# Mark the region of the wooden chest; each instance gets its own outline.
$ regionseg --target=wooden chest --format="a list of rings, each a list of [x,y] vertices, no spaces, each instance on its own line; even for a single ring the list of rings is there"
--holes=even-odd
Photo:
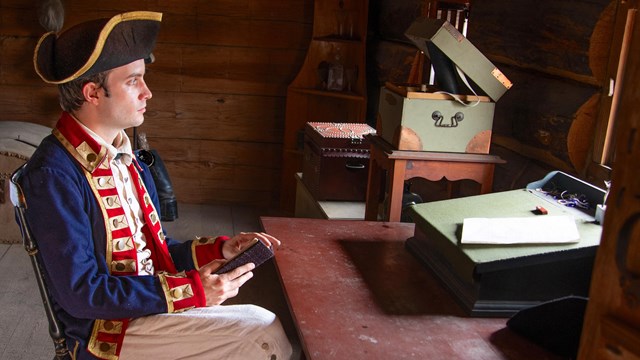
[[[364,135],[376,132],[374,128],[364,123],[344,123],[310,122],[305,125],[305,133],[303,173],[302,180],[316,200],[357,201],[364,201],[366,196],[367,180],[368,176],[370,144]]]
[[[381,89],[378,122],[378,133],[397,150],[430,151],[488,154],[490,149],[494,109],[495,104],[486,96],[481,96],[475,106],[468,107],[452,100],[447,94],[442,94],[416,91],[410,88],[400,87],[388,84]],[[464,96],[464,99],[476,98],[472,96]]]
[[[388,84],[381,89],[377,129],[378,135],[399,150],[458,152],[463,153],[489,153],[495,103],[512,85],[503,73],[498,69],[455,28],[445,20],[421,18],[414,22],[405,34],[419,48],[430,57],[435,70],[436,80],[435,86],[402,87]]]

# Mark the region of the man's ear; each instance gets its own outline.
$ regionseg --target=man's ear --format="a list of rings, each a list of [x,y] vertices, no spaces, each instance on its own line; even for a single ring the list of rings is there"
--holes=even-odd
[[[98,101],[100,96],[99,91],[99,87],[93,82],[88,82],[82,86],[82,91],[85,101],[94,104]]]

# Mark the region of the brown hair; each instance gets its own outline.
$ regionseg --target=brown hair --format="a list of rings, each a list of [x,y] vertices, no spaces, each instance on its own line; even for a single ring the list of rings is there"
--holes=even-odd
[[[85,99],[82,90],[85,84],[92,82],[96,84],[98,88],[104,88],[106,98],[110,96],[109,90],[106,86],[107,78],[110,70],[106,71],[85,77],[83,77],[58,85],[60,105],[64,111],[71,113],[80,108],[85,101]]]

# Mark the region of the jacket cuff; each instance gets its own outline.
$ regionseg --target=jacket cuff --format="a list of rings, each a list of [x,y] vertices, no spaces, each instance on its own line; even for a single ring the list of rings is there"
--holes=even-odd
[[[179,312],[193,308],[206,306],[206,298],[198,271],[192,270],[176,274],[160,273],[158,275],[166,298],[168,313]]]
[[[217,237],[199,237],[192,241],[191,247],[194,266],[195,269],[200,269],[200,267],[205,265],[216,259],[224,259],[222,248],[223,242],[230,239],[226,236],[219,236]]]
[[[129,319],[115,320],[108,320],[96,319],[94,322],[92,333],[87,345],[87,350],[96,357],[100,359],[113,360],[118,360],[127,327],[129,323]],[[71,357],[75,359],[77,357]]]

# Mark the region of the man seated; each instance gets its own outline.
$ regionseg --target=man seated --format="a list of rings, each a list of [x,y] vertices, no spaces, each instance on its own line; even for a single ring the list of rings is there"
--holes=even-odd
[[[67,345],[75,359],[288,359],[292,353],[291,346],[277,317],[269,311],[254,305],[220,305],[226,300],[237,295],[239,288],[253,276],[254,264],[246,264],[219,276],[213,272],[256,238],[269,246],[278,246],[280,241],[266,233],[241,233],[233,237],[204,237],[181,243],[166,236],[160,221],[158,196],[149,168],[135,157],[125,129],[142,125],[148,100],[153,96],[144,80],[146,61],[154,48],[162,17],[160,13],[139,11],[82,23],[57,34],[51,32],[42,36],[35,50],[34,61],[36,72],[46,83],[58,85],[63,112],[51,135],[44,139],[23,170],[22,186],[28,206],[26,216],[33,235],[38,241],[45,274],[53,300],[53,306],[64,327]]]

